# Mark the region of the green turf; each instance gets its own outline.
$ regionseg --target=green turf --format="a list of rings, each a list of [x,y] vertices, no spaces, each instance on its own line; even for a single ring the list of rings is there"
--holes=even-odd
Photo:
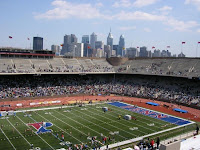
[[[0,119],[0,125],[3,125],[2,129],[6,135],[10,140],[16,149],[30,149],[30,144],[34,144],[34,147],[39,147],[43,150],[62,148],[68,148],[67,144],[66,146],[59,145],[60,141],[50,133],[44,134],[39,134],[39,136],[34,133],[24,130],[31,128],[35,132],[36,130],[32,127],[26,125],[27,123],[42,122],[40,121],[53,123],[53,126],[47,129],[52,129],[54,134],[58,133],[60,139],[62,131],[65,137],[65,141],[68,141],[74,144],[88,143],[89,148],[93,147],[90,140],[86,139],[89,137],[96,136],[98,141],[102,142],[102,134],[112,139],[105,144],[109,144],[126,140],[156,132],[177,126],[166,122],[136,113],[130,111],[106,104],[99,104],[97,105],[92,105],[81,107],[64,108],[60,109],[44,110],[28,113],[32,115],[31,117],[24,117],[25,113],[17,113],[16,117],[10,115],[8,119]],[[0,131],[0,145],[2,149],[13,149],[11,145],[6,138],[4,134]],[[138,120],[132,120],[128,121],[123,119],[118,119],[119,115],[123,116],[129,114],[136,117]],[[106,106],[112,110],[104,113],[101,108]],[[119,132],[119,134],[112,135],[111,132]],[[129,130],[135,127],[139,128],[136,130]],[[150,126],[147,124],[152,124],[153,122],[154,126]],[[49,113],[51,114],[44,114]]]

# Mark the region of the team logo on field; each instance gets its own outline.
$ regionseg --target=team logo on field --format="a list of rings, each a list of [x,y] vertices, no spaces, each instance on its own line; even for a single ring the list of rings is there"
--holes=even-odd
[[[53,126],[53,124],[49,122],[38,122],[36,123],[32,123],[28,124],[28,126],[32,126],[33,127],[37,130],[36,133],[37,134],[51,132],[53,131],[51,129],[47,129],[45,128]]]

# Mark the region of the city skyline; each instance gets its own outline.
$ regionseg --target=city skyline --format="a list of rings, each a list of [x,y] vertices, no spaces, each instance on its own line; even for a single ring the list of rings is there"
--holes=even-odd
[[[200,10],[200,1],[196,0],[114,0],[107,1],[103,0],[84,0],[80,1],[64,0],[44,0],[46,1],[32,0],[28,1],[20,0],[17,2],[9,0],[0,2],[1,11],[1,25],[0,46],[4,47],[9,46],[15,47],[28,48],[32,45],[32,37],[39,36],[44,38],[44,49],[51,49],[51,45],[59,45],[63,43],[63,36],[66,34],[75,34],[80,42],[83,35],[91,35],[94,31],[98,37],[98,41],[104,41],[105,44],[111,26],[112,30],[113,44],[118,44],[120,35],[124,34],[126,41],[126,48],[131,47],[138,47],[147,46],[149,50],[153,51],[152,47],[162,50],[167,49],[167,46],[170,46],[169,50],[174,54],[180,54],[182,48],[183,53],[190,57],[195,57],[197,45],[200,40],[200,22],[198,19],[198,14]],[[199,44],[198,52],[198,56],[200,56],[200,46]],[[11,39],[8,37],[10,36],[14,37]],[[182,42],[186,42],[183,46]]]

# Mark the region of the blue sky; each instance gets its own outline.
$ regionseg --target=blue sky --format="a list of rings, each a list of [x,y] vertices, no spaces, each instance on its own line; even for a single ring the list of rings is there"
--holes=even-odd
[[[197,41],[200,41],[200,0],[0,0],[0,47],[11,46],[25,48],[32,46],[32,37],[37,35],[44,38],[44,49],[50,49],[51,44],[59,44],[63,43],[63,35],[73,33],[78,37],[78,41],[81,42],[82,35],[89,35],[94,31],[98,36],[98,40],[103,40],[105,44],[111,26],[114,39],[114,44],[118,43],[120,35],[124,33],[126,45],[128,47],[147,46],[149,50],[152,50],[152,46],[154,46],[158,49],[163,50],[168,46],[172,47],[169,50],[174,54],[180,53],[181,51],[182,41],[186,42],[182,49],[186,55],[192,57],[196,56]],[[198,56],[200,56],[200,44],[198,45]],[[8,38],[9,34],[13,39]],[[30,41],[26,40],[30,37]]]

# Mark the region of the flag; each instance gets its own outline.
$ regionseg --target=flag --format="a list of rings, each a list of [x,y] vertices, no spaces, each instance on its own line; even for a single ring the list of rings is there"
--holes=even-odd
[[[139,48],[138,46],[137,48]]]
[[[92,47],[89,46],[86,48],[90,49]]]
[[[125,50],[125,48],[122,49]]]
[[[185,44],[187,42],[182,42],[182,44]]]
[[[60,46],[63,46],[65,44],[60,44]]]
[[[167,46],[167,48],[170,48],[170,46]]]
[[[200,42],[197,43],[200,44]]]
[[[27,40],[30,40],[28,37]]]
[[[152,48],[153,49],[155,49],[154,45]]]
[[[9,36],[10,39],[12,39],[12,36]]]

